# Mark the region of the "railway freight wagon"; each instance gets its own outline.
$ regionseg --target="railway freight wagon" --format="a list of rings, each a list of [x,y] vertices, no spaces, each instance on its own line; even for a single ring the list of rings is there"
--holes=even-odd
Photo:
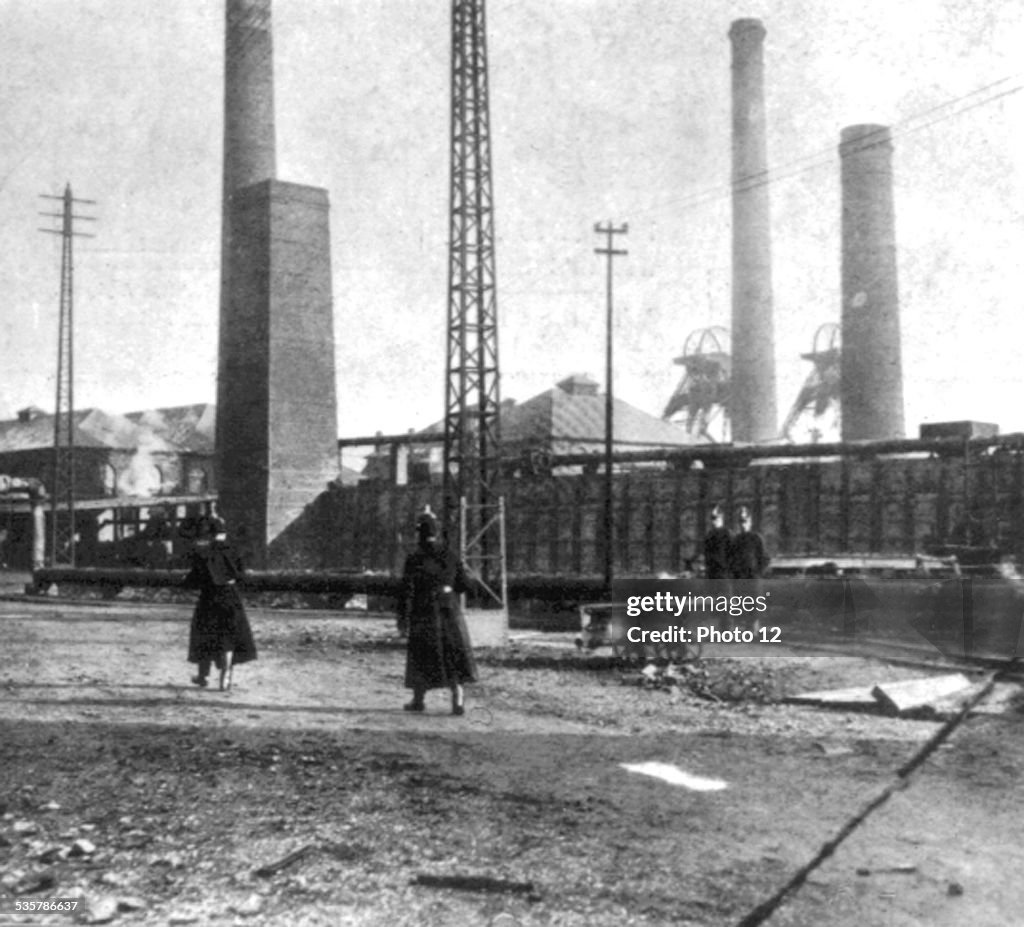
[[[704,446],[680,450],[616,455],[613,484],[615,575],[676,574],[696,567],[711,504],[721,503],[731,518],[740,506],[748,506],[773,558],[878,555],[908,557],[974,548],[987,561],[1006,554],[1019,562],[1024,551],[1024,435],[998,438],[911,440],[849,444],[762,447]],[[507,514],[508,569],[511,576],[600,577],[604,560],[604,477],[599,457],[554,457],[547,469],[509,471],[502,484]],[[330,490],[321,500],[325,563],[335,568],[397,570],[409,545],[415,514],[426,504],[441,510],[440,486],[427,480],[399,485],[382,478]]]

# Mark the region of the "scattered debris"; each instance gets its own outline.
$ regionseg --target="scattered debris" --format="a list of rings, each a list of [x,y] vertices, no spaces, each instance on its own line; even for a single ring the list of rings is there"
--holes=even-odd
[[[111,922],[118,914],[118,901],[110,895],[103,895],[89,899],[85,907],[84,922],[88,924],[102,924]]]
[[[130,830],[122,835],[120,843],[122,848],[127,849],[133,849],[142,847],[154,840],[152,835],[140,830]]]
[[[860,867],[855,870],[858,876],[866,877],[875,874],[911,874],[917,872],[917,866],[913,864],[903,864],[899,865],[891,866],[873,869],[866,867]]]
[[[358,844],[336,843],[328,843],[323,846],[323,851],[338,861],[345,862],[355,861],[365,857],[372,851],[368,848]]]
[[[254,892],[247,897],[243,902],[232,905],[230,909],[235,913],[243,917],[254,916],[262,911],[264,904],[264,898],[259,894]]]
[[[261,878],[267,878],[272,876],[302,859],[310,854],[317,847],[313,844],[309,844],[287,855],[276,862],[258,868],[254,871],[254,875]]]
[[[13,892],[13,888],[26,876],[22,870],[9,870],[0,875],[0,888]]]
[[[820,751],[826,757],[833,757],[850,755],[855,752],[852,747],[845,745],[838,745],[819,742],[814,742],[813,747]]]
[[[35,857],[41,862],[45,864],[49,864],[61,859],[67,858],[70,854],[70,850],[64,846],[58,845],[52,845],[41,852]]]
[[[91,856],[95,853],[97,848],[90,840],[83,838],[78,838],[72,845],[69,855],[73,857]]]
[[[668,664],[661,666],[654,663],[648,663],[639,671],[624,674],[621,678],[622,685],[638,686],[653,689],[671,689],[689,684],[691,679],[708,675],[705,671],[688,664]]]
[[[45,870],[41,872],[24,875],[10,888],[13,895],[29,894],[51,889],[56,886],[58,881],[55,873],[51,870]]]
[[[501,912],[494,917],[489,923],[489,927],[516,927],[518,921],[515,916],[506,912]]]
[[[444,876],[425,874],[418,874],[413,878],[412,883],[428,887],[500,894],[521,894],[529,896],[532,901],[540,897],[532,882],[520,882],[481,876]]]

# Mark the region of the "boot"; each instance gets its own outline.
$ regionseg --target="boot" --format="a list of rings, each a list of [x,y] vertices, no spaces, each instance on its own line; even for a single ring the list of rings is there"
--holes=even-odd
[[[191,677],[191,681],[197,686],[205,688],[208,684],[208,677],[210,672],[211,664],[211,660],[203,658],[198,662],[198,675]]]
[[[233,655],[233,651],[227,651],[224,653],[220,673],[220,691],[227,691],[231,688],[233,664],[232,665]]]
[[[413,688],[413,700],[403,706],[404,711],[417,712],[423,712],[425,709],[425,690],[420,688]]]
[[[452,695],[452,715],[461,716],[465,714],[463,687],[458,684],[454,684],[451,689]]]

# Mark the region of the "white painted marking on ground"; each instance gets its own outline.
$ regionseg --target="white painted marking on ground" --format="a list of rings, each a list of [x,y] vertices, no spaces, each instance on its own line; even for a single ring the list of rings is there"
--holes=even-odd
[[[727,783],[722,780],[692,775],[671,764],[650,761],[636,764],[619,764],[628,771],[657,778],[674,785],[679,785],[697,791],[718,791],[727,788]]]

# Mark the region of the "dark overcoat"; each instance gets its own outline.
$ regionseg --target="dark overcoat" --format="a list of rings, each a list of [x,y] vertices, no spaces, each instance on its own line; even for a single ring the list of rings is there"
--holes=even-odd
[[[207,543],[197,543],[190,555],[191,568],[185,580],[185,585],[199,589],[199,596],[194,610],[190,628],[188,662],[198,663],[205,659],[214,660],[220,668],[222,654],[229,650],[233,652],[232,664],[240,664],[257,659],[257,652],[251,629],[237,585],[245,574],[240,558],[226,541],[214,540]]]
[[[763,576],[770,562],[765,549],[764,541],[758,533],[750,531],[742,531],[733,536],[730,551],[730,564],[733,577],[739,579],[755,579]]]
[[[725,579],[731,575],[731,566],[730,562],[731,550],[731,535],[725,527],[717,527],[711,529],[705,537],[703,545],[703,554],[706,577],[712,579]]]
[[[463,567],[458,558],[438,542],[432,539],[422,543],[406,560],[403,572],[402,591],[399,602],[399,622],[408,627],[408,636],[405,684],[407,688],[424,690],[477,681],[477,671],[468,632],[460,606],[459,593],[467,591],[468,587]]]

